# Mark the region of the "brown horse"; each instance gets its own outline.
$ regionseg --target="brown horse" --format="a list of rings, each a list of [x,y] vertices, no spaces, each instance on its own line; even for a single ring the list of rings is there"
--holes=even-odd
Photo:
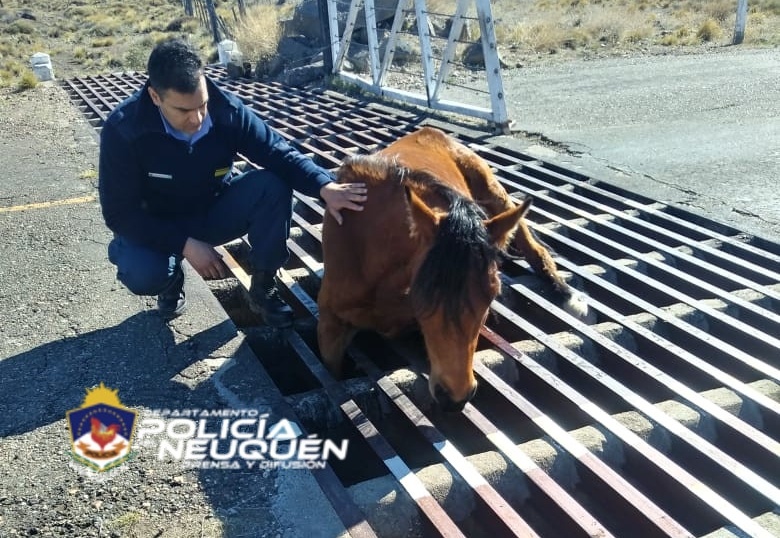
[[[530,198],[517,206],[493,176],[487,164],[471,150],[437,129],[427,127],[401,138],[375,155],[350,157],[339,167],[339,182],[366,182],[369,197],[362,212],[346,212],[341,226],[326,212],[323,231],[324,274],[318,298],[319,313],[318,338],[322,359],[333,373],[340,376],[344,352],[358,329],[370,329],[390,338],[409,328],[418,327],[423,336],[431,369],[428,390],[444,410],[459,410],[473,397],[477,385],[471,367],[480,329],[486,319],[490,303],[501,292],[498,271],[499,256],[514,235],[514,244],[537,272],[549,279],[562,292],[574,296],[560,276],[548,251],[534,239],[523,219],[531,204]]]

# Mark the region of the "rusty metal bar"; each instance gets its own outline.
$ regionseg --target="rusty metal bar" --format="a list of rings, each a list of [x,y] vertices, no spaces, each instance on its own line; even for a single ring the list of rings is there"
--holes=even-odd
[[[731,356],[770,379],[780,380],[780,370],[724,340],[697,328],[690,324],[666,312],[644,299],[635,296],[634,303],[643,307],[665,321],[682,329],[688,334],[700,339],[704,343],[722,352],[726,352]],[[545,237],[554,238],[557,244],[564,245],[579,252],[593,260],[601,263],[615,271],[615,273],[626,276],[634,285],[640,285],[646,288],[650,287],[647,276],[638,271],[617,263],[595,250],[580,244],[550,230],[539,228],[538,232]],[[687,303],[696,309],[713,315],[714,319],[725,321],[723,315],[693,299],[682,294],[660,282],[653,282],[653,289],[659,289],[670,297],[687,298]],[[563,260],[562,264],[573,270],[574,266]],[[578,271],[581,276],[585,277],[585,271]],[[753,329],[754,333],[759,332]],[[746,335],[750,337],[755,335]]]
[[[652,343],[655,349],[673,356],[722,384],[755,405],[756,412],[760,413],[764,424],[780,426],[780,404],[755,390],[734,376],[715,366],[666,337],[657,334],[632,321],[629,316],[622,314],[591,297],[589,301],[590,306]],[[610,293],[619,296],[636,304],[662,322],[678,328],[688,337],[693,336],[717,348],[727,344],[714,339],[707,333],[662,309],[648,303],[639,297],[607,281],[564,260],[558,262],[579,277],[596,283]]]
[[[709,278],[733,283],[759,292],[780,301],[780,295],[763,285],[708,262],[696,258],[681,251],[677,248],[670,247],[645,235],[641,235],[600,216],[608,215],[622,221],[629,221],[635,224],[642,221],[632,216],[614,210],[597,213],[590,213],[541,193],[523,188],[517,183],[506,180],[502,182],[507,186],[532,193],[535,199],[545,201],[578,217],[586,219],[596,227],[614,232],[620,236],[645,245],[651,251],[659,252],[705,272]],[[673,276],[680,282],[685,282],[734,303],[742,308],[768,318],[772,322],[776,324],[780,323],[780,316],[742,300],[708,282],[686,273],[674,267],[656,260],[647,254],[608,238],[603,234],[559,217],[551,212],[537,207],[533,210],[543,216],[595,241],[600,241],[612,248]],[[762,276],[766,279],[780,280],[780,276],[764,272]],[[685,243],[679,242],[693,248],[692,242]],[[675,236],[674,239],[682,239],[682,236]],[[597,206],[594,210],[604,209]],[[654,228],[653,233],[660,232]]]
[[[562,516],[568,518],[581,530],[588,536],[607,538],[613,536],[602,524],[548,475],[528,456],[524,453],[496,426],[472,404],[468,403],[462,412],[486,437],[500,452],[507,456],[543,494],[559,508]]]
[[[464,536],[458,527],[437,502],[422,482],[403,461],[388,442],[355,402],[336,381],[302,339],[295,331],[287,331],[285,336],[287,341],[322,385],[330,398],[343,412],[408,494],[417,505],[421,513],[431,524],[442,537],[455,537]]]
[[[756,524],[748,516],[706,485],[638,437],[590,401],[540,365],[519,351],[489,328],[485,327],[481,333],[492,345],[518,362],[527,372],[539,377],[551,388],[565,397],[593,418],[595,422],[608,429],[628,447],[642,454],[648,462],[654,466],[659,474],[663,474],[684,486],[689,492],[714,508],[717,513],[723,514],[736,525],[755,537],[770,538],[770,534]],[[660,526],[670,535],[688,534],[682,527],[617,474],[617,490],[644,514],[651,517],[655,514],[654,522]],[[475,365],[475,370],[495,387],[520,409],[535,409],[527,400],[484,367]],[[547,432],[557,431],[556,441],[560,443],[567,433],[540,411],[535,411],[545,424]],[[580,461],[589,466],[599,466],[600,461],[588,452],[579,456]],[[610,475],[611,470],[598,469],[596,473],[601,480]],[[501,310],[501,314],[517,319],[516,314]],[[555,350],[564,355],[569,351]],[[575,359],[581,364],[582,359]]]
[[[534,160],[518,163],[517,155],[508,153],[501,148],[472,144],[469,146],[498,169],[502,178],[506,176],[506,185],[530,191],[531,186],[548,191],[562,198],[568,198],[593,209],[595,214],[609,214],[655,234],[661,235],[713,257],[729,262],[736,269],[745,269],[777,280],[780,269],[780,256],[753,246],[732,236],[728,236],[698,225],[689,220],[680,219],[659,209],[654,201],[638,202],[593,184],[587,176],[578,177],[570,171],[567,176],[557,171],[555,167]],[[760,258],[764,263],[769,262],[778,268],[767,275],[767,268],[712,247],[703,242],[703,238],[710,238],[729,245],[742,252]],[[654,219],[678,229],[687,231],[690,236],[653,223]],[[639,218],[625,212],[634,209],[646,217]],[[517,178],[517,182],[513,184],[508,178]],[[574,187],[568,191],[564,186]],[[519,181],[529,186],[520,186]],[[561,203],[557,199],[551,203]]]
[[[331,467],[327,466],[322,469],[312,469],[313,475],[351,536],[355,538],[375,538],[376,534],[366,520],[364,515],[356,505]],[[250,277],[241,266],[222,245],[215,248],[231,272],[239,281],[244,288],[248,290],[250,283]],[[280,410],[285,416],[293,417],[305,436],[307,432],[291,407],[283,403]]]
[[[685,399],[693,405],[739,433],[747,439],[759,444],[770,453],[780,454],[780,444],[776,441],[738,417],[724,410],[663,371],[632,353],[617,353],[620,358],[627,361],[639,371],[649,377],[655,382],[662,383],[671,391]],[[740,395],[755,402],[759,402],[770,410],[780,414],[780,405],[733,377],[714,367],[677,345],[656,334],[593,298],[589,298],[589,306],[608,316],[637,335],[649,341],[654,345],[690,364]],[[505,282],[514,290],[525,295],[528,290],[505,278]],[[550,304],[534,293],[533,297],[549,305]],[[596,332],[600,341],[605,338]],[[550,305],[551,309],[556,309],[555,305]]]
[[[510,320],[533,338],[537,340],[609,390],[683,442],[689,443],[703,456],[709,458],[720,467],[720,472],[729,473],[749,487],[756,490],[774,503],[780,505],[780,490],[737,461],[689,430],[654,406],[635,391],[630,389],[595,365],[583,360],[575,353],[571,351],[528,321],[510,311],[502,305],[495,305],[495,312]],[[587,338],[610,351],[613,356],[630,364],[656,382],[661,381],[655,376],[661,371],[650,366],[635,355],[591,328],[561,311],[559,315],[567,317],[576,330]],[[551,309],[557,308],[534,292],[521,286],[512,286],[516,291]],[[691,397],[691,391],[676,392],[676,394],[696,405],[711,411],[714,405],[708,404],[702,397]],[[778,445],[766,436],[760,435],[761,439],[770,446],[763,446],[772,454],[780,453],[777,449]],[[749,432],[739,431],[743,434],[740,441],[749,443],[755,441],[749,437]],[[710,416],[724,418],[728,413],[722,411]],[[753,430],[746,426],[744,430]]]
[[[522,517],[506,503],[496,491],[462,454],[390,379],[373,364],[367,355],[353,345],[348,351],[349,355],[364,372],[370,377],[395,405],[430,443],[443,459],[449,463],[471,488],[475,494],[501,523],[505,534],[521,537],[534,537],[539,536]]]

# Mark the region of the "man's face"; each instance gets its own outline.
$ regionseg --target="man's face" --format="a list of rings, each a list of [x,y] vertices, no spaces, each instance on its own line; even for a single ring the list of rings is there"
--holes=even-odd
[[[174,129],[189,135],[196,133],[200,128],[207,114],[208,93],[205,78],[201,76],[198,86],[193,93],[180,93],[170,88],[161,94],[149,86],[149,93],[155,105],[159,107],[164,117]]]

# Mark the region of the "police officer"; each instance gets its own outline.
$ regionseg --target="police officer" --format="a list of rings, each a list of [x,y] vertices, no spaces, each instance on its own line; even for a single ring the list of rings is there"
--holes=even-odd
[[[292,309],[279,297],[275,276],[289,255],[286,245],[290,228],[293,189],[310,196],[319,196],[339,223],[342,209],[360,211],[366,199],[365,184],[336,184],[329,173],[291,146],[236,97],[221,90],[204,75],[203,65],[195,49],[183,39],[169,39],[156,46],[148,59],[148,80],[144,87],[115,108],[103,126],[100,139],[99,190],[105,224],[115,233],[107,251],[111,262],[116,266],[119,280],[135,295],[156,295],[159,312],[168,319],[181,315],[186,304],[181,263],[185,258],[203,278],[224,278],[227,270],[214,247],[247,234],[251,249],[249,259],[253,273],[250,291],[250,306],[270,326],[283,327],[292,324]],[[238,152],[262,168],[242,173],[234,170],[233,162]]]

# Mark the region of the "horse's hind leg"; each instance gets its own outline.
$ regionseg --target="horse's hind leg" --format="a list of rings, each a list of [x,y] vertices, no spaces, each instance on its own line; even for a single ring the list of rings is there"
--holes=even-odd
[[[558,272],[557,267],[548,249],[538,241],[536,239],[533,233],[528,227],[524,220],[521,220],[517,228],[513,242],[513,246],[519,251],[528,262],[536,273],[552,282],[558,291],[568,294],[570,291],[568,285]]]
[[[537,240],[522,218],[515,234],[513,245],[520,251],[536,273],[553,283],[554,287],[564,298],[563,308],[572,315],[587,323],[591,323],[595,320],[593,312],[588,307],[585,294],[569,286],[559,273],[556,265],[548,249]]]
[[[342,376],[344,355],[347,347],[353,338],[357,331],[353,326],[345,322],[339,318],[329,310],[320,308],[317,328],[318,342],[320,353],[324,363],[334,377],[339,378]]]

